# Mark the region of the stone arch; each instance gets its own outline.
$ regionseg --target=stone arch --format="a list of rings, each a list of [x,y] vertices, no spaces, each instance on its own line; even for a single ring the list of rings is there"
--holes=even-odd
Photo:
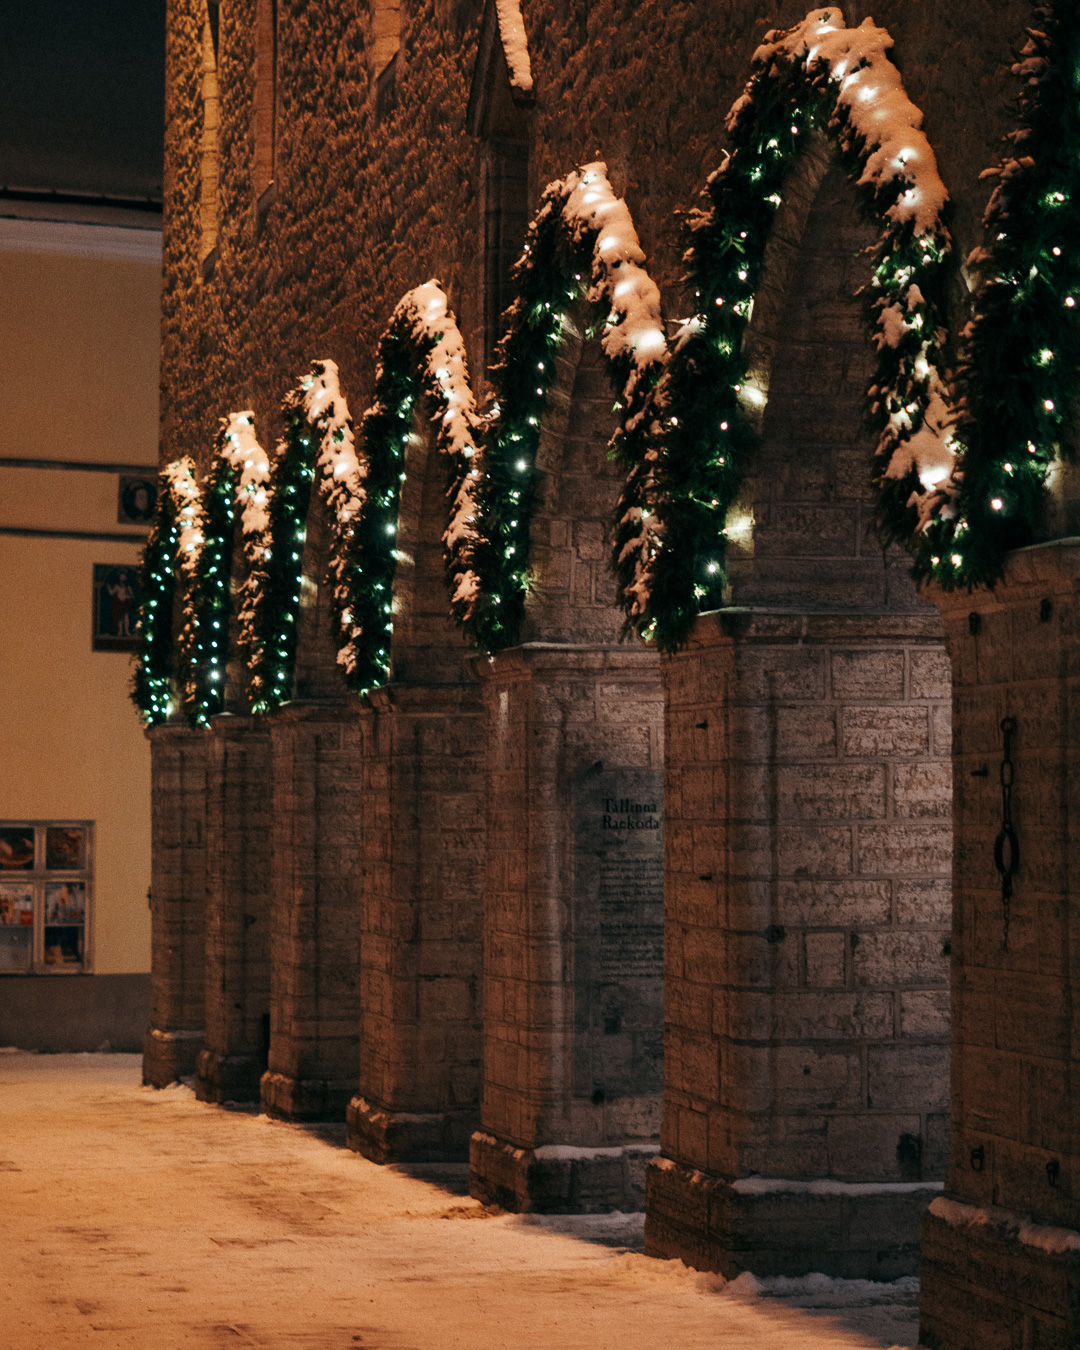
[[[786,32],[772,32],[755,55],[752,78],[726,119],[733,146],[707,184],[708,207],[693,216],[688,259],[696,312],[678,334],[669,366],[653,393],[647,415],[648,433],[620,504],[616,554],[628,627],[670,651],[686,639],[696,614],[724,604],[727,517],[741,487],[765,393],[750,377],[746,338],[785,181],[814,130],[828,131],[863,198],[863,209],[878,231],[868,301],[878,365],[867,398],[878,437],[871,468],[878,493],[877,527],[885,538],[911,540],[951,468],[950,415],[943,371],[941,304],[950,238],[942,218],[947,199],[931,146],[920,129],[921,119],[887,54],[893,39],[870,21],[848,30],[838,8],[824,8]]]
[[[596,161],[547,186],[527,235],[525,249],[512,275],[517,299],[508,311],[494,371],[495,404],[485,432],[477,532],[470,565],[476,581],[455,596],[454,613],[479,648],[493,652],[518,642],[526,620],[534,542],[534,514],[544,493],[552,501],[544,473],[554,469],[553,448],[564,431],[571,388],[567,341],[577,349],[589,327],[601,329],[600,346],[611,384],[627,413],[611,444],[623,462],[636,458],[641,431],[635,420],[667,357],[658,290],[644,266],[645,258],[625,202],[613,193],[605,164]]]

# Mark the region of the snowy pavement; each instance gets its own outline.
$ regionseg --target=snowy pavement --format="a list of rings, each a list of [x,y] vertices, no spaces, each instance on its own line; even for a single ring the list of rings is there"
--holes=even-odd
[[[489,1212],[464,1194],[464,1168],[395,1169],[377,1166],[343,1148],[343,1127],[307,1128],[198,1103],[189,1088],[143,1089],[137,1056],[0,1054],[0,1345],[6,1350],[126,1350],[265,1347],[322,1350],[638,1350],[832,1350],[915,1345],[917,1282],[769,1281],[762,1290],[750,1276],[731,1283],[641,1255],[641,1216],[525,1217]]]

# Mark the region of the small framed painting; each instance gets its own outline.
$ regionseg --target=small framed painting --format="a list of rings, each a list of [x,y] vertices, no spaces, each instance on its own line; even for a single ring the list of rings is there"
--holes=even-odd
[[[134,525],[148,525],[155,511],[157,492],[157,481],[153,475],[136,475],[120,474],[118,486],[118,506],[117,519],[119,524]]]
[[[136,646],[135,632],[140,600],[139,575],[137,569],[130,565],[93,564],[93,616],[92,651],[134,651]]]

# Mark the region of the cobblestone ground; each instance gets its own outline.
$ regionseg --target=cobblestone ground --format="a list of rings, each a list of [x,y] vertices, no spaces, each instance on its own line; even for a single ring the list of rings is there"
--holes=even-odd
[[[916,1335],[914,1281],[882,1286],[809,1280],[783,1296],[775,1285],[757,1293],[640,1254],[641,1216],[533,1219],[490,1212],[465,1195],[464,1168],[382,1169],[343,1148],[344,1128],[317,1130],[274,1122],[250,1112],[200,1105],[188,1088],[142,1089],[136,1056],[0,1054],[0,1345],[6,1350],[62,1350],[89,1345],[107,1350],[180,1350],[189,1347],[308,1347],[314,1350],[646,1350],[832,1350],[913,1345]]]

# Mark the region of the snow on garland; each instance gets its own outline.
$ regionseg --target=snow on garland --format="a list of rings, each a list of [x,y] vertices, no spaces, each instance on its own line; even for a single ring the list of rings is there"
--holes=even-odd
[[[173,611],[178,558],[189,555],[203,542],[198,523],[200,495],[191,458],[183,457],[166,465],[160,472],[155,516],[142,556],[140,571],[141,605],[137,628],[138,640],[130,694],[145,724],[154,725],[166,719],[172,711]]]
[[[521,8],[520,0],[495,0],[499,31],[512,87],[524,93],[530,93],[534,87],[526,33]]]
[[[954,479],[958,495],[954,511],[930,525],[917,561],[917,571],[949,590],[958,585],[992,584],[1000,577],[1006,551],[1038,539],[1045,515],[1047,474],[1055,460],[1075,454],[1063,436],[1080,411],[1076,379],[1080,356],[1080,116],[1076,88],[1080,73],[1080,12],[1072,0],[1037,5],[1014,73],[1021,81],[1016,128],[1006,138],[1009,148],[1000,166],[987,174],[998,179],[984,216],[984,243],[968,259],[977,272],[973,318],[965,332],[964,360],[957,377],[962,397],[956,435],[962,449]]]
[[[689,278],[695,290],[695,311],[674,340],[671,361],[644,414],[646,447],[633,469],[617,513],[615,560],[629,629],[671,651],[683,643],[697,612],[723,604],[726,517],[743,479],[754,438],[750,414],[765,396],[748,382],[744,340],[763,266],[765,247],[788,173],[809,131],[826,126],[861,193],[864,214],[881,227],[867,296],[878,367],[868,393],[870,412],[879,432],[872,474],[879,493],[878,524],[883,538],[907,541],[941,504],[938,486],[948,478],[953,463],[943,352],[944,261],[951,242],[942,218],[947,199],[921,120],[887,54],[893,39],[870,20],[848,30],[838,8],[821,8],[787,32],[770,32],[754,56],[751,79],[726,118],[732,146],[705,189],[710,206],[690,216]]]
[[[500,343],[493,377],[497,398],[486,428],[477,541],[474,547],[475,587],[456,591],[452,611],[481,650],[495,651],[517,642],[527,592],[531,526],[538,490],[536,459],[541,425],[568,306],[584,294],[603,328],[602,345],[623,415],[611,449],[628,469],[646,455],[644,408],[668,356],[658,289],[644,267],[645,258],[625,202],[613,194],[604,162],[593,162],[548,185],[527,234],[524,252],[514,269],[517,297],[507,313],[508,327]]]
[[[260,580],[252,580],[263,550],[268,518],[268,458],[255,437],[253,412],[246,410],[221,419],[213,460],[200,492],[198,530],[200,537],[181,547],[181,558],[186,572],[180,641],[181,659],[181,703],[189,720],[199,726],[224,707],[226,654],[231,603],[230,590],[237,511],[248,572],[240,591],[241,648],[245,646],[244,624],[258,604]]]
[[[473,496],[477,476],[477,450],[481,427],[468,375],[464,344],[440,283],[433,280],[406,293],[397,305],[379,343],[374,400],[361,419],[354,497],[358,511],[347,505],[332,563],[334,620],[341,643],[337,657],[350,687],[362,691],[385,683],[390,674],[390,637],[393,627],[393,580],[398,558],[396,539],[405,454],[418,404],[426,402],[437,428],[436,450],[446,458],[451,511],[444,539],[449,586],[454,597],[473,595],[476,583],[471,573],[477,511]],[[344,475],[347,479],[353,468],[346,458]]]
[[[270,472],[273,487],[268,506],[268,524],[260,568],[261,580],[258,591],[252,596],[249,683],[252,710],[260,714],[280,705],[292,695],[297,646],[303,554],[313,481],[331,508],[330,581],[335,592],[348,568],[347,559],[353,519],[358,515],[364,501],[363,472],[354,447],[353,425],[346,400],[340,391],[337,365],[331,360],[313,361],[309,373],[286,396],[281,405],[287,429],[277,446]]]

